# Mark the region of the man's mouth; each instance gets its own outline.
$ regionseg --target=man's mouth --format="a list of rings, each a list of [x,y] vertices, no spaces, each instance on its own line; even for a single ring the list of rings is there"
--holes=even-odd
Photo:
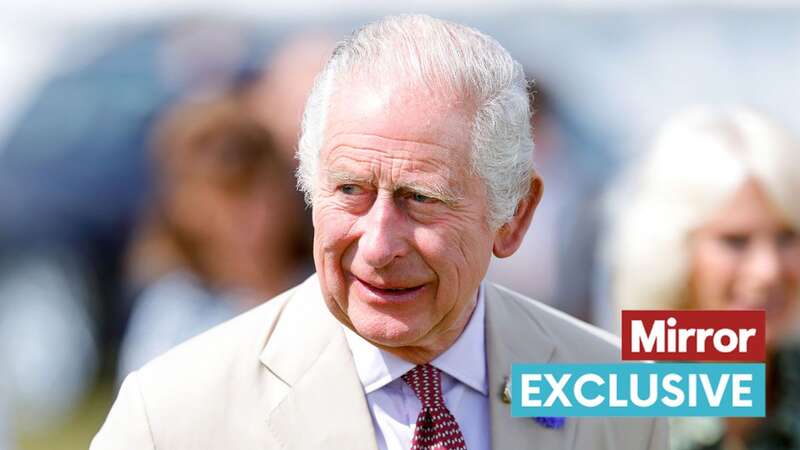
[[[425,288],[426,284],[411,286],[401,286],[385,284],[381,285],[373,284],[355,276],[353,276],[354,284],[358,284],[361,288],[374,296],[384,300],[393,301],[399,301],[410,300],[414,298]]]

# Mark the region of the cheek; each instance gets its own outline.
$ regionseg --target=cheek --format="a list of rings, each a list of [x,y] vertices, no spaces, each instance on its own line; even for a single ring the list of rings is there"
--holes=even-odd
[[[788,249],[783,256],[783,264],[785,268],[786,280],[790,287],[794,290],[793,294],[796,296],[800,295],[800,270],[800,242]]]
[[[471,288],[481,280],[487,269],[491,248],[491,237],[487,232],[483,233],[479,226],[464,226],[440,224],[432,227],[426,227],[415,230],[414,237],[421,255],[437,274],[441,278],[445,278],[444,283],[449,286],[456,285],[460,288]]]
[[[698,242],[695,247],[692,264],[691,285],[694,300],[699,308],[710,309],[716,309],[723,308],[732,301],[732,296],[737,278],[737,257],[714,242]]]
[[[337,263],[340,259],[341,253],[346,245],[348,225],[347,216],[325,206],[315,207],[313,212],[314,234],[313,247],[315,263],[321,272],[327,273],[332,269],[331,265]]]

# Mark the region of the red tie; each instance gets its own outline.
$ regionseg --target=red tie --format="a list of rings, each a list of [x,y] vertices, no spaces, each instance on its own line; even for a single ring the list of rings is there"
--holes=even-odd
[[[455,419],[446,406],[444,402],[441,385],[441,374],[439,370],[429,364],[425,364],[414,368],[402,376],[403,380],[409,385],[421,402],[422,408],[417,419],[411,450],[466,450],[466,445],[459,427]]]

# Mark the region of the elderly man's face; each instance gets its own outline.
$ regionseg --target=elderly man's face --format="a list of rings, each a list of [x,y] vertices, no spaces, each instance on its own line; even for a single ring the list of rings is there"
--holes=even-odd
[[[372,87],[351,83],[339,87],[331,102],[324,145],[320,155],[320,173],[314,207],[314,254],[324,296],[333,314],[342,322],[373,343],[413,360],[423,361],[441,351],[440,344],[450,345],[463,329],[474,308],[477,290],[489,263],[495,234],[487,225],[487,198],[483,182],[470,172],[471,129],[473,112],[468,104],[447,96],[407,87]]]

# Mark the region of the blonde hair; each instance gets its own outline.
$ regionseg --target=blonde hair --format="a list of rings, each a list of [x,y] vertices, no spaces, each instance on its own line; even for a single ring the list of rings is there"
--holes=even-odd
[[[727,202],[748,178],[756,180],[774,205],[795,229],[800,229],[800,147],[793,136],[765,116],[746,108],[713,109],[709,107],[697,107],[676,116],[664,126],[650,151],[632,167],[608,196],[606,206],[609,223],[604,255],[610,274],[610,294],[616,306],[625,309],[668,309],[685,307],[686,291],[690,268],[689,235]]]

